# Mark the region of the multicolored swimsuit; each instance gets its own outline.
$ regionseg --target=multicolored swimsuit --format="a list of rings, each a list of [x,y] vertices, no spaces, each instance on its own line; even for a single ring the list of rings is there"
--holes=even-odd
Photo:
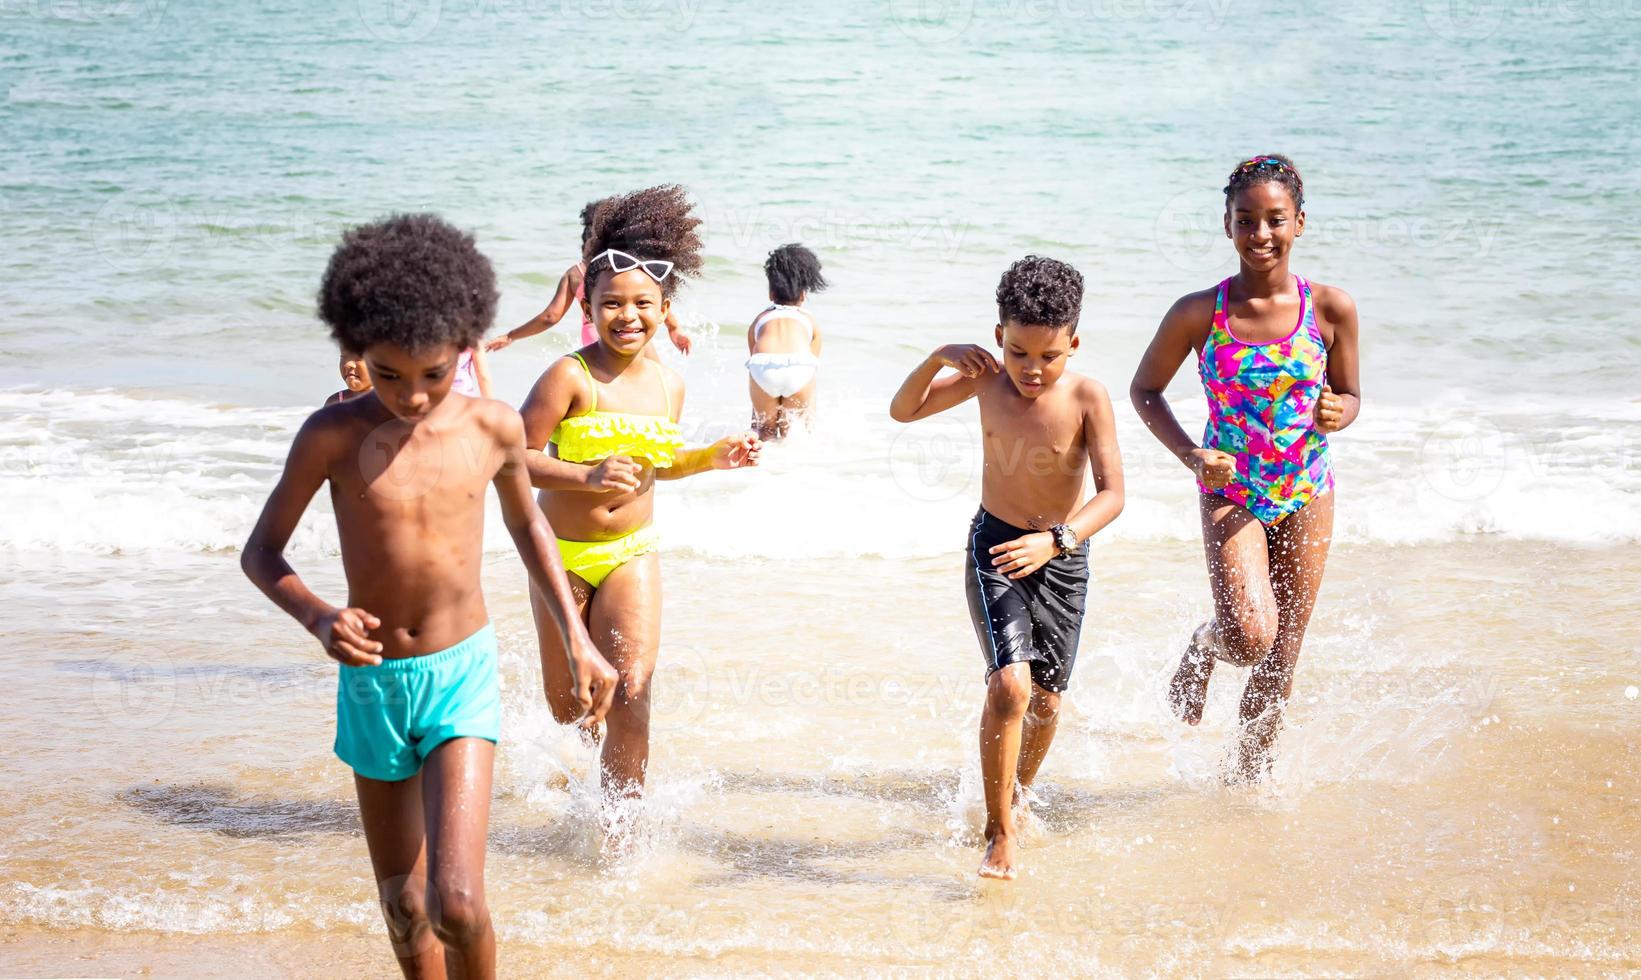
[[[1326,381],[1327,348],[1317,325],[1309,281],[1295,275],[1301,299],[1299,320],[1288,337],[1262,344],[1244,343],[1229,330],[1226,308],[1229,278],[1219,285],[1210,333],[1200,355],[1199,369],[1210,412],[1202,446],[1236,456],[1236,475],[1232,483],[1217,491],[1199,484],[1200,492],[1217,494],[1248,509],[1263,525],[1273,526],[1334,486],[1326,436],[1315,428],[1313,411]]]

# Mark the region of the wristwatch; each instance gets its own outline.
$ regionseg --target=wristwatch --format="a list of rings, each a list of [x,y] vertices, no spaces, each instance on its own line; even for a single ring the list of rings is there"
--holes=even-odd
[[[1072,527],[1064,523],[1060,523],[1051,526],[1050,531],[1053,537],[1057,551],[1062,555],[1068,555],[1076,551],[1079,544],[1078,536]]]

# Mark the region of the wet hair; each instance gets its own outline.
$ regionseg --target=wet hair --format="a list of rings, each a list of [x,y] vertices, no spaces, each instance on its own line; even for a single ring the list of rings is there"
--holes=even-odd
[[[600,199],[587,202],[579,213],[582,226],[581,236],[583,249],[584,249],[591,235],[594,218],[599,207],[605,199]]]
[[[828,285],[821,272],[821,264],[814,252],[796,242],[781,246],[769,252],[764,267],[771,297],[776,303],[789,304],[797,302],[804,294],[824,290]]]
[[[414,353],[448,343],[465,350],[476,345],[494,317],[499,296],[491,262],[476,248],[474,238],[431,213],[394,216],[348,230],[330,258],[318,292],[318,312],[342,350],[362,353],[377,343],[390,343]]]
[[[593,260],[612,247],[642,260],[663,260],[673,263],[672,272],[661,283],[664,296],[673,296],[684,277],[698,277],[703,264],[700,255],[703,244],[696,230],[700,224],[682,187],[670,183],[604,199],[595,207],[591,233],[584,247],[583,258],[588,262],[584,277],[584,290],[590,297],[598,279],[610,269],[609,259]]]
[[[1302,209],[1304,205],[1302,178],[1291,160],[1281,154],[1263,154],[1243,160],[1232,172],[1224,189],[1227,209],[1231,207],[1235,195],[1246,188],[1265,183],[1277,183],[1286,188],[1295,203],[1296,209]]]
[[[1027,325],[1070,326],[1074,331],[1079,317],[1085,282],[1080,273],[1070,265],[1048,257],[1029,255],[1012,264],[1001,278],[996,292],[1000,321]]]

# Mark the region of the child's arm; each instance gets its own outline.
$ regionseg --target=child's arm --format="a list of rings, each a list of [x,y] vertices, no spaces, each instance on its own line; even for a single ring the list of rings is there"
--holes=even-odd
[[[658,480],[672,480],[681,479],[711,469],[725,470],[756,466],[762,447],[761,442],[754,433],[744,432],[723,438],[708,446],[682,450],[676,455],[673,465],[664,469],[656,468],[655,475]],[[681,377],[668,369],[665,382],[670,386],[674,422],[680,418],[686,389]]]
[[[493,479],[505,523],[532,580],[547,601],[546,606],[565,644],[575,696],[583,710],[582,727],[592,728],[603,718],[611,706],[619,675],[600,654],[589,637],[567,579],[550,524],[532,498],[525,455],[524,427],[519,415],[505,406],[497,405],[490,409],[495,425],[498,448],[503,452],[503,461]]]
[[[672,343],[681,353],[687,356],[692,352],[692,342],[690,337],[683,332],[674,307],[669,307],[665,319],[665,325]]]
[[[329,461],[339,450],[322,417],[323,410],[309,417],[294,441],[284,469],[243,549],[241,569],[270,599],[316,637],[329,656],[348,666],[380,664],[382,644],[369,639],[369,631],[380,626],[380,621],[366,610],[350,607],[337,610],[308,590],[281,553],[311,499],[327,478]]]
[[[482,397],[486,399],[493,398],[491,378],[486,359],[484,344],[472,348],[472,363],[475,377]]]
[[[539,334],[557,324],[571,308],[575,290],[573,279],[580,272],[573,266],[561,276],[554,295],[546,308],[525,323],[490,341],[484,345],[486,351],[494,352],[504,349],[515,341]]]
[[[822,343],[821,330],[817,320],[811,317],[812,331],[812,336],[810,347],[812,355],[818,359],[821,353]]]
[[[1156,438],[1210,489],[1221,489],[1234,479],[1236,460],[1233,455],[1218,450],[1201,448],[1182,428],[1162,393],[1189,354],[1199,348],[1198,334],[1204,334],[1212,316],[1213,293],[1208,291],[1186,295],[1176,302],[1163,319],[1153,340],[1140,361],[1130,387],[1131,401],[1141,419]]]
[[[527,467],[531,485],[539,489],[598,492],[638,490],[640,466],[628,456],[614,456],[592,465],[561,460],[545,451],[552,434],[571,407],[581,369],[567,356],[555,362],[541,377],[532,389],[520,411],[523,420]]]
[[[1318,286],[1318,306],[1324,320],[1332,326],[1333,337],[1327,353],[1327,380],[1323,394],[1318,400],[1315,415],[1317,429],[1325,433],[1338,431],[1350,425],[1360,413],[1358,330],[1358,317],[1355,303],[1348,293],[1336,287]]]
[[[891,401],[890,416],[897,421],[909,422],[928,417],[951,408],[974,396],[978,390],[975,381],[987,371],[997,372],[1001,368],[992,353],[977,345],[954,344],[941,347],[929,355],[908,377]],[[939,379],[935,378],[944,367],[954,368],[959,374]]]

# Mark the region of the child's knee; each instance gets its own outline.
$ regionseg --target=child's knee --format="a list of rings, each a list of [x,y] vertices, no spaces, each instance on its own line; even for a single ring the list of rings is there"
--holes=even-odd
[[[1237,666],[1251,666],[1265,659],[1270,653],[1276,641],[1278,629],[1278,617],[1275,610],[1247,610],[1233,619],[1219,623],[1222,658]]]
[[[447,944],[460,947],[469,945],[482,936],[489,926],[490,917],[481,888],[466,881],[435,881],[433,891],[434,900],[429,912],[435,931],[441,940]]]
[[[1039,724],[1046,724],[1054,721],[1057,717],[1061,704],[1061,694],[1034,685],[1028,709],[1028,715],[1033,722]]]
[[[418,876],[402,876],[378,882],[380,905],[391,941],[397,953],[402,956],[414,955],[433,939],[432,923],[429,914],[426,879]]]
[[[1029,673],[1024,664],[1005,666],[995,671],[988,677],[987,704],[988,710],[1005,717],[1012,718],[1023,716],[1032,700],[1032,684]]]
[[[621,670],[615,697],[615,705],[631,710],[642,710],[647,718],[652,671],[642,666]]]

